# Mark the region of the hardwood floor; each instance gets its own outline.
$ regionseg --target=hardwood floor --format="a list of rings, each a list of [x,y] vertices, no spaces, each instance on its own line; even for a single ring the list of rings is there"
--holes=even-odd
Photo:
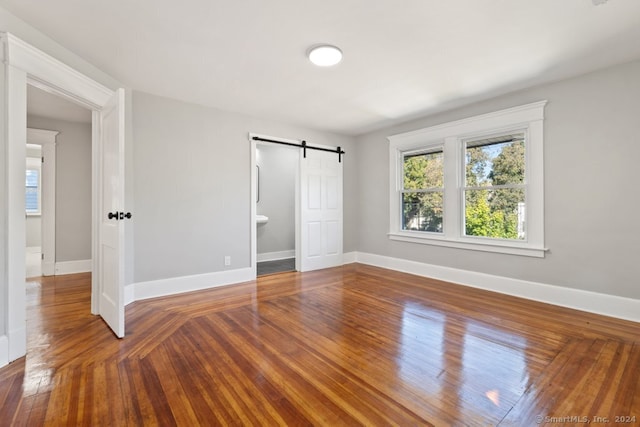
[[[28,283],[28,356],[0,369],[0,425],[330,425],[496,425],[577,424],[570,417],[601,417],[636,424],[640,424],[640,325],[354,263],[344,267],[308,273],[288,273],[260,278],[255,282],[134,303],[127,307],[127,337],[118,341],[99,318],[89,314],[90,292],[88,274],[39,279]]]

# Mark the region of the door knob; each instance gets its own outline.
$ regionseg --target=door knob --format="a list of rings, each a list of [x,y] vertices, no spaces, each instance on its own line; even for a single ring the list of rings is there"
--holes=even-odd
[[[124,220],[125,218],[128,219],[132,218],[132,216],[131,212],[123,213],[125,212],[109,212],[108,215],[108,219]]]

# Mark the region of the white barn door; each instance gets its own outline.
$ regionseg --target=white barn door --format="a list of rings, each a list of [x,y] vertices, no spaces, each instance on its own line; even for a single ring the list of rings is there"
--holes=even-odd
[[[339,162],[337,153],[307,149],[305,159],[301,149],[300,174],[300,250],[298,270],[302,272],[343,265],[343,163]]]
[[[98,288],[99,288],[98,313],[118,337],[123,337],[125,332],[124,317],[124,212],[124,90],[120,89],[114,93],[112,98],[100,112],[100,125],[102,129],[102,138],[100,142],[100,200],[99,251],[97,268],[99,277]]]

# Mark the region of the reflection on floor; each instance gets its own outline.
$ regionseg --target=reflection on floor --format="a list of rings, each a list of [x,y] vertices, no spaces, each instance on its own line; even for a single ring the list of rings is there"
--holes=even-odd
[[[38,277],[42,275],[41,264],[41,247],[26,247],[26,257],[25,261],[26,267],[26,277]]]
[[[295,271],[295,258],[290,258],[281,260],[258,262],[257,265],[257,276],[278,273],[282,272]]]

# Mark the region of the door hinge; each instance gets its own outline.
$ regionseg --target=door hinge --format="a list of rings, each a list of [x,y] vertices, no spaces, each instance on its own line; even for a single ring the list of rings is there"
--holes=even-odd
[[[44,253],[41,253],[41,260],[44,260],[45,258]]]
[[[42,164],[43,163],[45,162],[45,158],[43,156],[41,159]]]

